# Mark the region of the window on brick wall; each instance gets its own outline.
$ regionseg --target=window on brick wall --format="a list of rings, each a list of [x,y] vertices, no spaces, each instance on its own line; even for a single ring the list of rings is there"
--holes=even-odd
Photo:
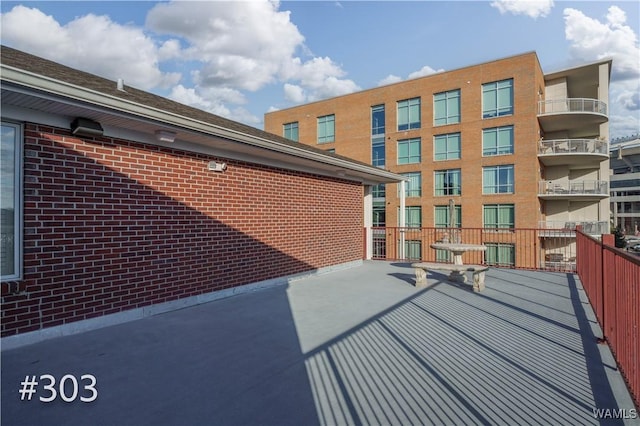
[[[420,163],[421,159],[421,138],[414,138],[410,139],[398,140],[397,157],[397,164],[409,164]]]
[[[22,127],[17,124],[2,121],[1,129],[0,176],[0,185],[2,189],[0,196],[1,224],[0,270],[2,280],[20,279],[21,275],[22,243],[21,237],[22,233],[22,183],[21,178],[22,156]]]
[[[499,81],[488,83],[482,85],[482,108],[483,118],[489,118],[513,114],[514,109],[513,104],[514,95],[513,92],[513,79]]]
[[[407,227],[420,228],[422,225],[422,211],[421,206],[405,206],[405,226]],[[398,209],[398,227],[400,225],[399,208]]]
[[[283,133],[284,137],[293,141],[299,141],[299,133],[298,122],[291,122],[293,123],[288,123],[284,124],[283,129]]]
[[[486,265],[507,266],[515,266],[515,245],[510,243],[494,243],[486,242],[485,245],[487,248],[484,254]]]
[[[408,179],[405,183],[405,197],[421,197],[421,172],[413,172],[401,174]],[[398,197],[400,197],[400,184],[398,184]]]
[[[434,172],[434,182],[435,188],[434,192],[436,196],[455,195],[461,195],[461,173],[460,169],[451,169],[449,170],[440,170]]]
[[[414,129],[417,129],[421,127],[421,102],[419,97],[396,102],[397,104],[397,115],[398,131]]]
[[[335,115],[328,115],[326,116],[318,117],[317,122],[317,143],[329,143],[335,141]]]
[[[460,89],[434,94],[434,126],[457,123],[460,123]]]
[[[514,150],[514,130],[513,126],[506,126],[494,128],[483,129],[482,143],[483,151],[483,156],[491,156],[513,154]]]
[[[483,206],[483,222],[484,228],[507,229],[511,229],[515,227],[515,209],[513,204],[491,204]]]
[[[442,160],[459,159],[461,158],[461,138],[460,133],[451,133],[453,134],[438,135],[434,137],[434,160],[438,161]]]
[[[483,167],[483,194],[489,194],[514,193],[514,165],[498,165],[494,166]]]

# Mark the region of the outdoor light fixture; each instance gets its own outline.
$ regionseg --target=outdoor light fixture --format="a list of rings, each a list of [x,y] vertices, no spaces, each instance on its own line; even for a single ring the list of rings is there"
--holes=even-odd
[[[104,131],[100,123],[96,121],[90,119],[78,117],[71,124],[71,133],[76,136],[84,136],[91,137],[102,136]]]
[[[174,132],[163,130],[157,130],[155,133],[156,140],[159,142],[170,143],[174,142],[174,141],[176,137],[176,133]]]
[[[208,170],[218,172],[224,172],[227,168],[227,164],[225,163],[219,163],[215,161],[212,161],[208,163]]]

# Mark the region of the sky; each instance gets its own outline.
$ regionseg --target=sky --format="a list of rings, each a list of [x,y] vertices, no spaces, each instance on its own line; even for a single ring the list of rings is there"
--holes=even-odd
[[[136,87],[261,129],[266,112],[434,73],[455,69],[535,50],[545,73],[607,58],[613,58],[610,93],[610,137],[617,138],[640,133],[640,1],[617,1],[498,0],[488,1],[341,1],[137,1],[1,1],[0,6],[0,37],[3,44],[85,71]]]

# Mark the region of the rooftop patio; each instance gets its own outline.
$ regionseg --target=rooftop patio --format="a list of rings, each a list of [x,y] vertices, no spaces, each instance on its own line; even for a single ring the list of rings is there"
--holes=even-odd
[[[143,425],[186,424],[260,425],[367,424],[394,425],[417,424],[622,424],[621,420],[595,418],[593,409],[628,410],[635,408],[606,345],[598,345],[599,327],[576,274],[491,268],[487,275],[485,292],[472,293],[470,286],[451,284],[444,275],[432,274],[426,289],[415,289],[413,271],[408,264],[367,260],[359,267],[294,281],[283,285],[127,323],[2,352],[2,424],[96,424]],[[28,375],[50,374],[59,380],[66,374],[94,374],[99,398],[92,403],[39,402],[42,386],[32,400],[20,401],[20,383]],[[625,424],[640,424],[637,419],[627,419]]]

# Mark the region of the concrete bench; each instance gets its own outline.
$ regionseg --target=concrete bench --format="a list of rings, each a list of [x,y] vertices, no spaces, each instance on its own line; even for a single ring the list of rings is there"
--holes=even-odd
[[[413,263],[411,266],[415,268],[416,280],[416,287],[422,288],[427,285],[426,272],[428,270],[435,270],[450,271],[449,280],[463,283],[467,282],[465,272],[473,272],[473,291],[479,292],[485,289],[485,272],[489,269],[487,266],[479,265],[466,265],[439,263],[429,263],[423,262],[421,263]]]

